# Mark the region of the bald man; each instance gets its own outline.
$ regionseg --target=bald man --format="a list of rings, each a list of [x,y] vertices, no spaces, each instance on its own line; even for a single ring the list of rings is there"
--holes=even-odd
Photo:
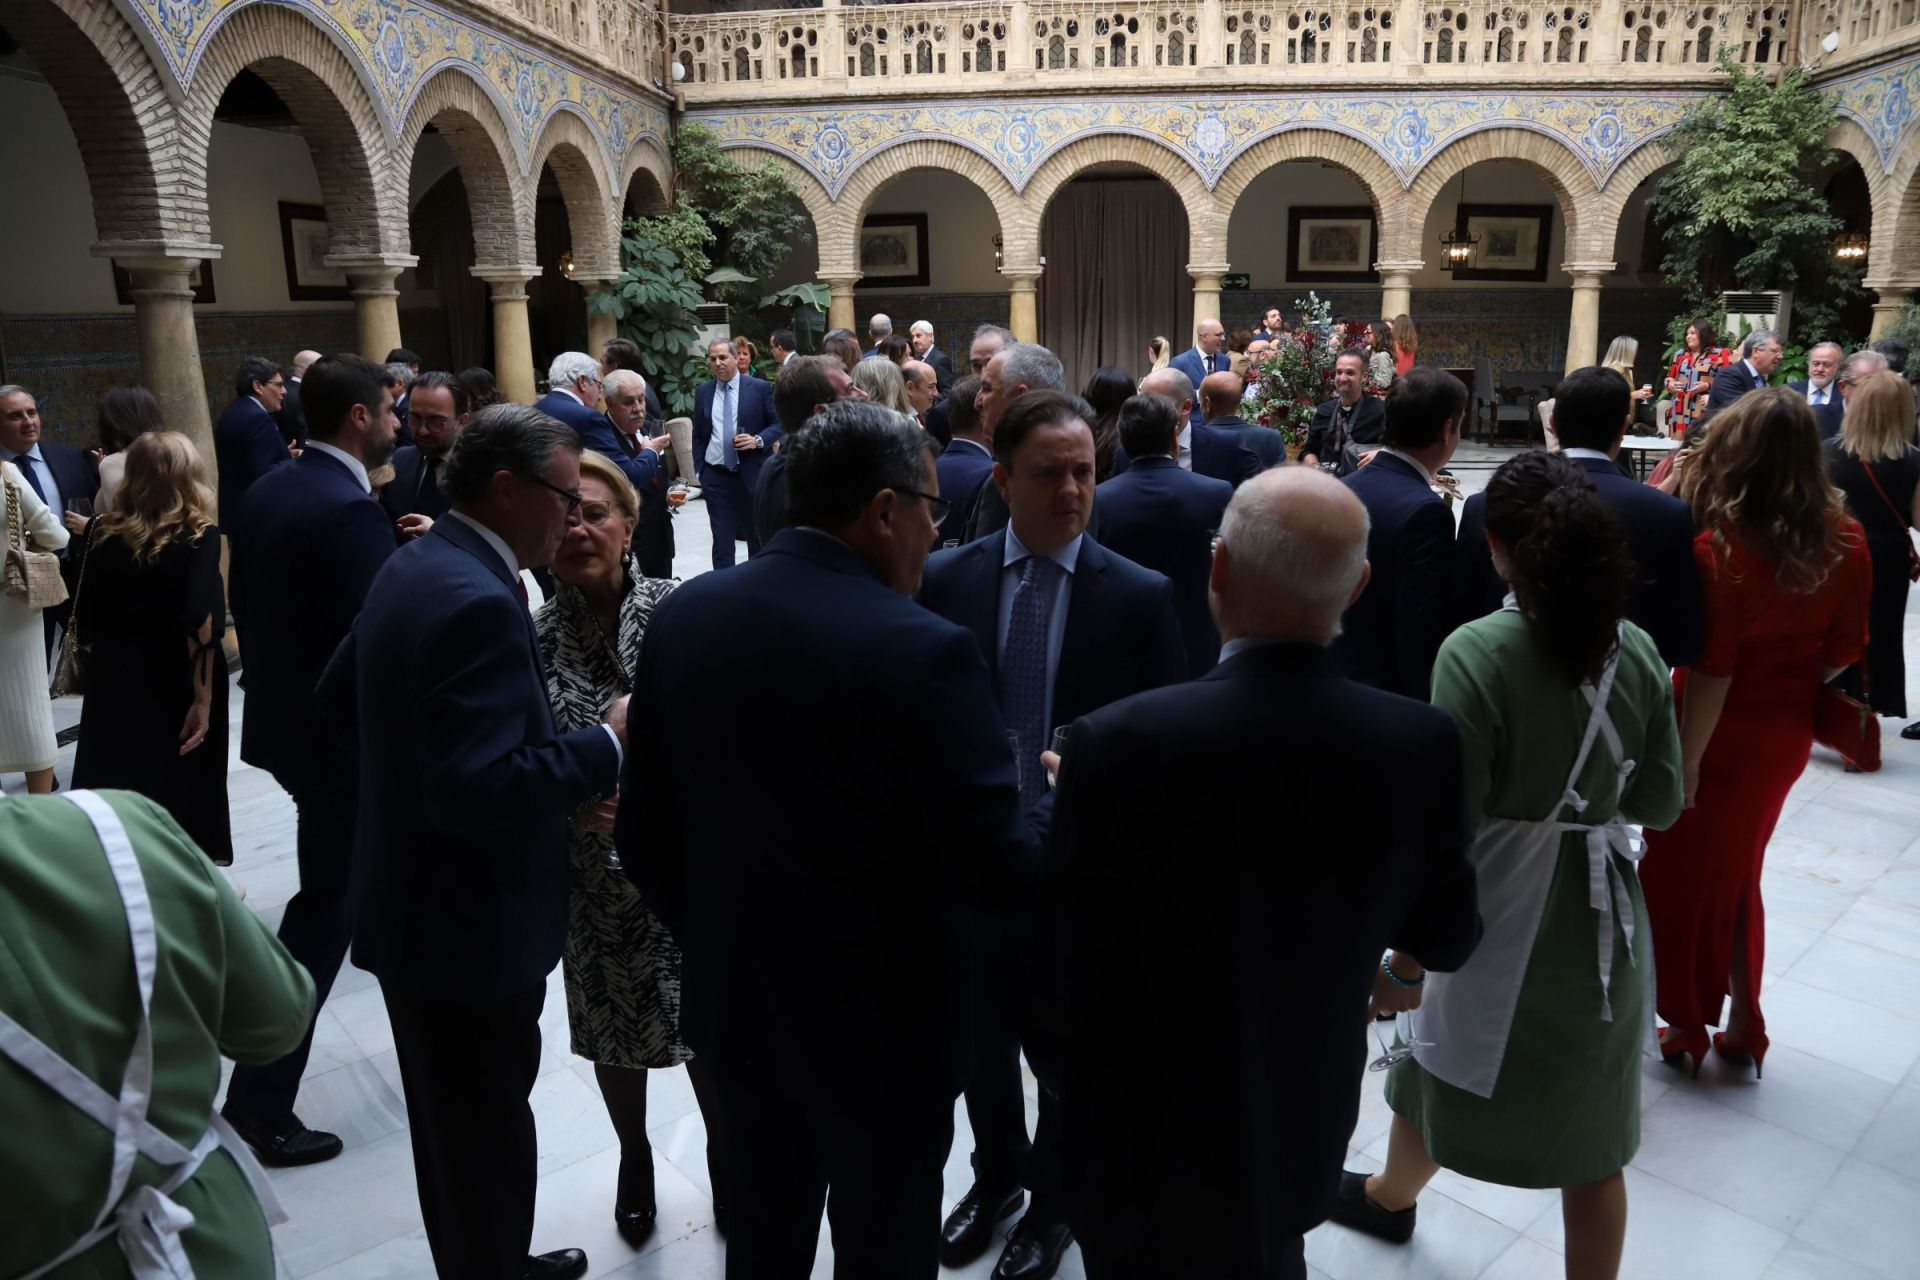
[[[1167,367],[1181,371],[1188,377],[1191,387],[1199,387],[1209,374],[1230,370],[1230,359],[1225,352],[1226,332],[1218,318],[1200,319],[1196,327],[1196,339],[1194,347],[1171,359]],[[1204,422],[1197,400],[1190,410],[1190,419],[1196,426]]]
[[[301,383],[306,371],[320,356],[319,352],[304,348],[292,358],[285,377],[286,389],[281,408],[273,415],[283,438],[289,445],[303,447],[306,439],[306,426],[300,393]]]
[[[1224,642],[1219,666],[1203,679],[1115,702],[1074,722],[1058,773],[1049,897],[1039,919],[1038,991],[1027,1055],[1045,1089],[1059,1099],[1066,1200],[1088,1280],[1218,1275],[1304,1280],[1303,1234],[1323,1220],[1358,1111],[1370,997],[1384,997],[1383,952],[1392,947],[1445,971],[1463,964],[1480,938],[1457,731],[1447,712],[1340,678],[1326,650],[1346,607],[1366,589],[1367,511],[1339,482],[1311,468],[1271,469],[1240,487],[1226,511],[1213,557],[1209,596]],[[1277,821],[1270,794],[1220,778],[1221,762],[1256,761],[1283,777],[1326,778],[1330,762],[1364,762],[1369,776],[1392,779],[1391,804],[1310,803]],[[1180,1045],[1179,1053],[1139,1053],[1140,1044]]]
[[[1245,389],[1245,381],[1238,373],[1212,373],[1200,384],[1199,395],[1204,422],[1209,428],[1236,432],[1243,446],[1256,457],[1262,470],[1278,465],[1285,460],[1284,444],[1276,430],[1246,421],[1239,413]]]
[[[1199,413],[1193,381],[1171,365],[1149,374],[1139,385],[1139,394],[1159,396],[1172,404],[1179,412],[1182,424],[1173,455],[1181,470],[1226,481],[1236,487],[1260,472],[1261,463],[1232,430],[1217,429],[1193,420]],[[1124,439],[1115,451],[1113,476],[1124,474],[1132,463]]]

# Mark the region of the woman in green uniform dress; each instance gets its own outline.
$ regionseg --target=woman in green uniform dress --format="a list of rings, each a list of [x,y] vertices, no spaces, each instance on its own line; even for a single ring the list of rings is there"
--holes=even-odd
[[[1633,572],[1623,535],[1579,469],[1559,455],[1528,452],[1502,465],[1487,488],[1487,533],[1496,566],[1513,590],[1505,609],[1456,630],[1439,651],[1431,699],[1457,717],[1464,745],[1466,799],[1477,823],[1473,853],[1485,932],[1481,946],[1457,974],[1420,977],[1416,958],[1395,957],[1390,976],[1400,983],[1414,1053],[1391,1068],[1386,1097],[1395,1114],[1385,1172],[1344,1175],[1333,1220],[1394,1241],[1411,1238],[1417,1194],[1441,1167],[1504,1186],[1562,1189],[1568,1278],[1611,1278],[1617,1273],[1627,1217],[1623,1169],[1639,1147],[1640,1058],[1652,1043],[1650,935],[1634,864],[1643,846],[1628,821],[1662,828],[1677,818],[1683,799],[1679,746],[1667,670],[1647,633],[1623,619]]]

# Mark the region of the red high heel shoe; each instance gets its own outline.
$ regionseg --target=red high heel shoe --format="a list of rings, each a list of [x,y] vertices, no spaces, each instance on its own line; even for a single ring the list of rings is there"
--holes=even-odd
[[[1704,1028],[1697,1028],[1690,1032],[1683,1032],[1672,1025],[1659,1029],[1659,1046],[1664,1064],[1684,1070],[1684,1060],[1690,1056],[1692,1060],[1691,1077],[1697,1080],[1708,1046],[1708,1037]]]
[[[1742,1040],[1736,1041],[1726,1032],[1715,1033],[1712,1037],[1712,1048],[1729,1062],[1738,1065],[1744,1065],[1750,1061],[1754,1065],[1756,1081],[1762,1077],[1763,1060],[1770,1046],[1770,1041],[1763,1026],[1750,1026]]]

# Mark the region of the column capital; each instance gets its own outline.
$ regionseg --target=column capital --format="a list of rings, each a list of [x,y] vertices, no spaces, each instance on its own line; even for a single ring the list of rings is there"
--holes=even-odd
[[[1423,260],[1377,260],[1374,264],[1374,270],[1383,276],[1390,275],[1410,275],[1423,269],[1425,265]]]
[[[1037,282],[1043,273],[1043,267],[1036,263],[1024,263],[1014,264],[1008,263],[996,269],[1007,280],[1010,291],[1031,291],[1037,287]]]
[[[528,296],[526,283],[542,273],[539,264],[521,264],[497,266],[477,266],[470,268],[470,274],[489,285],[491,299],[496,302],[511,301],[525,301]]]
[[[1224,262],[1220,263],[1189,263],[1186,268],[1188,274],[1196,279],[1209,276],[1216,277],[1229,273],[1232,269],[1230,264]]]
[[[1920,290],[1920,280],[1882,277],[1863,280],[1864,287],[1871,289],[1884,298],[1889,294],[1910,295]]]
[[[831,293],[850,295],[863,276],[858,273],[847,275],[831,275],[820,273],[817,278],[828,285]]]
[[[164,240],[96,242],[88,248],[92,257],[112,259],[127,270],[189,270],[202,261],[217,260],[222,256],[223,246],[209,242]]]
[[[323,265],[344,271],[351,276],[356,274],[375,275],[386,272],[388,280],[396,277],[401,272],[418,264],[418,256],[409,254],[328,254],[323,259]]]
[[[1562,269],[1574,278],[1575,287],[1598,287],[1600,278],[1613,273],[1617,268],[1617,263],[1610,261],[1600,262],[1563,262]]]

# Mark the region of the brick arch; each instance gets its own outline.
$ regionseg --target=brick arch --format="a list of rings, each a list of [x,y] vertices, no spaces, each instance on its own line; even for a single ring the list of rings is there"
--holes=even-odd
[[[1022,192],[1037,230],[1054,195],[1067,182],[1086,169],[1102,163],[1128,163],[1142,167],[1172,186],[1186,207],[1189,223],[1189,262],[1219,263],[1227,260],[1225,211],[1184,158],[1162,143],[1129,133],[1102,133],[1068,144],[1042,162]]]
[[[1386,160],[1376,150],[1351,136],[1329,129],[1291,128],[1256,142],[1231,162],[1214,189],[1214,198],[1230,215],[1251,182],[1269,169],[1288,162],[1327,162],[1344,170],[1368,191],[1377,216],[1384,226],[1392,211],[1397,211],[1406,193]]]
[[[913,170],[932,169],[952,172],[964,178],[987,198],[995,213],[1005,243],[1010,229],[1016,229],[1026,222],[1019,215],[1022,202],[1009,181],[984,157],[967,147],[943,139],[918,139],[883,151],[859,167],[843,186],[836,202],[842,209],[849,228],[860,228],[874,199],[889,183]],[[1037,256],[1037,231],[1034,251]]]
[[[575,274],[581,279],[612,279],[620,275],[618,236],[619,199],[609,191],[608,180],[595,160],[601,153],[587,122],[570,110],[560,110],[551,115],[529,157],[529,182],[537,189],[543,166],[551,166],[567,211]],[[533,242],[534,226],[530,221],[525,228],[529,242]]]
[[[858,274],[857,256],[853,253],[852,230],[840,231],[844,221],[843,207],[835,203],[815,177],[787,157],[762,148],[746,147],[733,150],[732,158],[744,168],[755,169],[771,167],[782,173],[812,220],[821,276]]]
[[[1631,270],[1635,264],[1627,264],[1620,253],[1621,238],[1627,229],[1622,219],[1627,204],[1642,186],[1661,176],[1678,161],[1679,157],[1666,147],[1649,146],[1640,148],[1627,163],[1613,173],[1601,191],[1593,220],[1597,226],[1614,228],[1605,252],[1600,259],[1619,262]]]
[[[1396,243],[1391,234],[1382,233],[1387,248],[1410,260],[1418,258],[1426,217],[1449,183],[1470,166],[1488,161],[1520,162],[1543,177],[1554,192],[1565,227],[1565,261],[1604,261],[1604,253],[1611,248],[1613,224],[1594,228],[1597,185],[1578,157],[1564,144],[1544,134],[1517,128],[1498,128],[1473,133],[1444,146],[1420,170],[1408,194],[1405,219],[1397,229],[1404,238]]]
[[[533,238],[533,184],[524,179],[512,135],[497,101],[471,73],[455,65],[437,72],[417,92],[402,128],[397,153],[404,172],[410,173],[412,159],[425,126],[433,124],[452,152],[466,192],[473,225],[476,267],[517,266],[535,261]]]
[[[91,193],[96,236],[103,242],[173,240],[205,244],[211,237],[205,192],[205,157],[178,146],[179,124],[177,105],[167,92],[168,79],[152,59],[136,31],[108,0],[0,0],[0,23],[27,52],[56,94],[77,138]]]
[[[1916,183],[1914,169],[1920,162],[1920,145],[1910,144],[1896,159],[1891,169],[1883,166],[1877,147],[1858,121],[1842,116],[1828,138],[1829,145],[1858,164],[1867,182],[1872,210],[1867,274],[1874,279],[1920,280],[1920,211],[1913,206],[1920,194],[1920,184]]]
[[[672,165],[667,153],[650,139],[642,139],[633,146],[622,167],[617,197],[623,210],[630,197],[641,213],[665,212],[671,185]]]

